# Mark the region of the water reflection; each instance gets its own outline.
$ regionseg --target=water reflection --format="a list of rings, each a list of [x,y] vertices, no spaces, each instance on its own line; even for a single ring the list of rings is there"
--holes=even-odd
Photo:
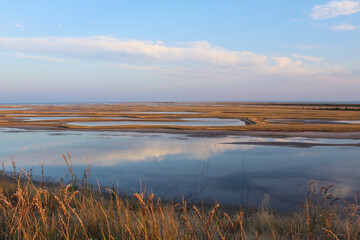
[[[184,120],[182,121],[121,121],[117,122],[113,121],[86,122],[73,122],[67,124],[77,126],[106,126],[129,125],[159,125],[182,126],[236,126],[245,125],[244,121],[237,119],[231,119],[209,118],[183,118],[178,120]]]
[[[94,117],[75,116],[68,117],[58,116],[50,116],[48,117],[26,117],[24,118],[20,117],[24,120],[22,121],[39,121],[56,120],[60,120],[77,119],[94,118]],[[131,117],[109,117],[103,116],[100,118],[119,119],[125,119],[123,120],[130,119],[135,119]]]
[[[130,112],[125,112],[123,113],[128,113],[145,114],[198,114],[198,112],[182,111],[176,111],[178,112],[172,111],[128,111]]]
[[[70,117],[55,116],[51,117],[27,117],[23,118],[23,121],[38,121],[55,120],[64,120],[69,119],[84,118],[88,118],[86,117],[82,117],[74,116]]]
[[[6,110],[4,111],[14,110],[12,111],[17,110],[26,110],[30,108],[15,107],[13,108],[4,108],[0,107],[0,111]]]
[[[292,209],[302,198],[306,191],[306,185],[314,179],[321,184],[336,184],[336,195],[350,198],[353,192],[359,192],[360,177],[357,170],[360,166],[359,155],[359,147],[347,146],[351,144],[358,144],[360,140],[340,140],[297,138],[267,138],[239,136],[210,138],[200,137],[190,137],[183,135],[159,134],[86,132],[44,132],[16,131],[8,129],[0,129],[0,159],[6,163],[6,167],[10,170],[10,159],[13,155],[18,167],[33,168],[35,174],[40,174],[40,166],[44,161],[46,173],[54,177],[66,176],[62,153],[71,153],[76,173],[81,175],[87,164],[86,153],[91,161],[93,180],[106,185],[110,185],[110,177],[124,190],[131,191],[139,188],[139,178],[147,189],[153,189],[156,194],[167,198],[184,196],[187,200],[214,199],[227,204],[259,204],[265,195],[269,193],[271,206],[285,210]],[[326,144],[326,146],[316,145],[306,148],[279,146],[275,143],[301,143]],[[271,141],[272,145],[265,145]]]
[[[275,124],[294,123],[314,124],[333,124],[337,125],[352,124],[360,124],[360,120],[341,120],[323,119],[266,119],[265,121],[269,123]]]

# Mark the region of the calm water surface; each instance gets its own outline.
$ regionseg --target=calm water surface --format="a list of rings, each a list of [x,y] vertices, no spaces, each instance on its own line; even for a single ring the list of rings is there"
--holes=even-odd
[[[346,124],[359,124],[360,122],[360,120],[340,120],[322,119],[266,119],[265,121],[272,123],[278,124],[290,122],[295,122],[309,124],[341,124],[339,125]]]
[[[4,111],[13,110],[26,110],[30,108],[15,108],[17,107],[13,108],[1,108],[0,106],[0,111],[6,110]]]
[[[55,120],[62,120],[78,118],[88,118],[86,117],[80,117],[74,116],[72,117],[26,117],[24,118],[20,117],[24,120],[22,121],[38,121]]]
[[[144,114],[198,114],[198,112],[182,111],[175,112],[173,111],[131,111],[127,112],[123,112],[125,113],[129,113]]]
[[[178,121],[118,121],[120,122],[113,121],[105,122],[107,121],[93,122],[76,122],[68,123],[69,125],[86,126],[105,126],[128,125],[162,125],[185,126],[234,126],[245,125],[244,121],[237,119],[230,119],[210,118],[181,118],[182,122]]]
[[[62,120],[73,119],[78,118],[76,119],[93,118],[97,118],[95,117],[87,117],[77,116],[65,117],[59,116],[41,117],[19,117],[23,119],[23,121],[42,121],[53,120],[57,120],[61,121]],[[101,118],[119,119],[133,119],[135,118],[127,117],[110,117],[102,116]]]
[[[238,205],[249,204],[259,205],[265,196],[270,196],[270,206],[284,210],[294,210],[295,205],[300,203],[310,181],[314,180],[321,184],[336,184],[335,195],[342,197],[351,197],[354,192],[360,193],[360,148],[356,146],[320,146],[306,147],[260,145],[267,143],[286,142],[295,143],[358,144],[360,140],[340,140],[297,138],[265,138],[241,136],[208,138],[204,137],[190,137],[185,135],[99,132],[74,132],[30,131],[7,129],[0,129],[0,160],[5,162],[7,170],[11,171],[11,155],[19,168],[33,169],[35,175],[40,175],[41,164],[44,163],[46,175],[58,178],[67,177],[66,166],[61,154],[70,153],[76,173],[81,176],[87,165],[86,155],[90,158],[92,169],[93,181],[97,180],[105,186],[110,186],[111,180],[124,191],[133,192],[140,189],[139,184],[140,178],[144,189],[152,189],[159,196],[167,198],[179,198],[182,194],[188,200],[193,201],[204,199],[211,201],[215,199],[221,203]],[[261,144],[255,146],[249,143]]]

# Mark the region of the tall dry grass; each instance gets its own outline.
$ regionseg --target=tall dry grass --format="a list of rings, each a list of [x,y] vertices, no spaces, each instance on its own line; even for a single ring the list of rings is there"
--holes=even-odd
[[[14,170],[11,176],[7,175],[4,168],[1,172],[0,189],[0,239],[349,239],[360,239],[360,207],[357,200],[350,202],[334,198],[331,193],[332,186],[325,186],[318,189],[314,183],[309,184],[309,191],[299,211],[289,214],[280,213],[267,208],[252,209],[242,208],[229,212],[224,211],[219,204],[212,207],[204,206],[189,206],[186,201],[176,203],[170,202],[163,202],[152,193],[137,193],[130,197],[123,198],[116,189],[107,189],[105,194],[100,188],[95,191],[91,183],[91,170],[90,166],[85,170],[84,177],[80,180],[74,173],[70,156],[64,156],[65,161],[72,176],[70,182],[66,183],[62,181],[55,185],[32,181],[30,173],[23,171],[17,172],[14,160],[13,162]]]

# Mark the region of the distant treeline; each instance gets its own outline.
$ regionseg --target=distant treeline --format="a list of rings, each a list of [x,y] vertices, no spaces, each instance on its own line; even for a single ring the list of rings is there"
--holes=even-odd
[[[283,103],[269,102],[265,102],[263,103],[255,103],[258,105],[276,105],[293,106],[313,106],[338,107],[356,107],[360,108],[360,104],[356,103]],[[322,110],[324,109],[319,109]]]

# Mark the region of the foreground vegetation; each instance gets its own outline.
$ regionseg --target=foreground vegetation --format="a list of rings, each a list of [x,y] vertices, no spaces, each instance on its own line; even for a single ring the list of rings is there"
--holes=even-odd
[[[298,211],[293,213],[281,213],[265,208],[252,209],[248,208],[228,211],[218,205],[212,207],[206,206],[190,206],[184,201],[178,203],[168,202],[163,202],[151,193],[137,193],[130,197],[122,197],[116,189],[107,189],[105,194],[100,187],[96,191],[91,184],[91,177],[90,166],[85,170],[83,179],[79,179],[74,175],[70,158],[64,156],[72,178],[66,185],[62,180],[57,184],[45,184],[42,180],[34,183],[31,179],[31,173],[23,171],[17,173],[14,163],[14,172],[7,176],[5,170],[1,171],[0,190],[0,239],[7,239],[349,239],[360,239],[360,206],[357,201],[349,202],[334,198],[331,193],[332,186],[317,188],[313,182],[309,186],[309,191]]]

